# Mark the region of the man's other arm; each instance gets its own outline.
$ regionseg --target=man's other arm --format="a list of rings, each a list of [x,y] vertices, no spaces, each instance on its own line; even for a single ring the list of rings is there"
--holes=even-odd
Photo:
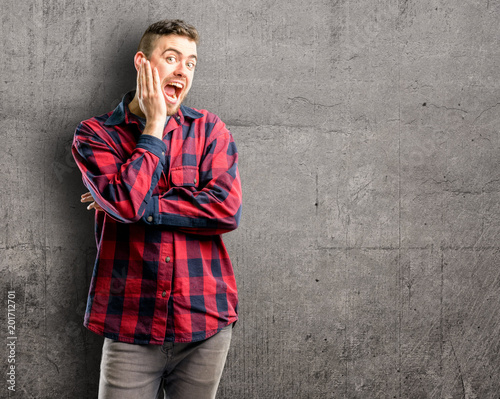
[[[181,168],[170,170],[172,185],[167,192],[152,197],[142,218],[146,224],[173,227],[186,233],[208,235],[221,234],[236,229],[239,223],[241,212],[242,194],[240,177],[238,169],[238,152],[232,136],[222,121],[217,120],[211,135],[213,139],[207,144],[198,170]]]

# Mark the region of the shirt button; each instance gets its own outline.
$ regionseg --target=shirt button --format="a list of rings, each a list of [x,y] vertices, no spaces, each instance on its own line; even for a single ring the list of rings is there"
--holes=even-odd
[[[162,293],[162,297],[166,297],[166,291],[163,291]]]
[[[163,150],[161,154],[162,154],[163,157],[165,154],[165,152]]]
[[[147,219],[148,222],[152,222],[153,221],[153,217],[152,216],[148,216]]]
[[[170,262],[171,259],[168,255],[165,259],[166,262]]]
[[[194,178],[194,184],[197,184],[197,180],[198,179]]]

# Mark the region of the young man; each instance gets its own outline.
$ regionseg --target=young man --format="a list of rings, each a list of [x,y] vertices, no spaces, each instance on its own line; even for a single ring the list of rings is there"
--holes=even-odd
[[[88,191],[80,201],[90,203],[87,209],[95,209],[95,225],[97,256],[91,282],[84,324],[90,330],[104,336],[99,393],[99,398],[163,398],[163,390],[168,398],[214,398],[230,344],[232,326],[237,320],[237,293],[233,269],[220,235],[237,228],[241,210],[241,184],[237,166],[238,154],[231,134],[217,116],[205,110],[197,110],[181,105],[191,86],[197,61],[198,34],[195,28],[179,20],[164,20],[151,25],[142,37],[134,62],[137,73],[137,91],[126,94],[114,111],[82,122],[76,129],[72,151]]]

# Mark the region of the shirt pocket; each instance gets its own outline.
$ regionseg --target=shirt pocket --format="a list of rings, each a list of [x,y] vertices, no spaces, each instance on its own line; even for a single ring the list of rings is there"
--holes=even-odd
[[[184,187],[190,189],[191,191],[195,191],[195,189],[199,184],[199,168],[195,166],[184,166],[180,167],[177,167],[170,170],[170,178],[172,186],[180,187]]]

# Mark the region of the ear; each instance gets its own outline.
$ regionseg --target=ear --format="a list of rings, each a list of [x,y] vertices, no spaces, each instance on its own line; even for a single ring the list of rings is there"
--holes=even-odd
[[[134,59],[134,65],[137,72],[143,59],[147,59],[146,55],[141,51],[139,51],[135,54]]]

